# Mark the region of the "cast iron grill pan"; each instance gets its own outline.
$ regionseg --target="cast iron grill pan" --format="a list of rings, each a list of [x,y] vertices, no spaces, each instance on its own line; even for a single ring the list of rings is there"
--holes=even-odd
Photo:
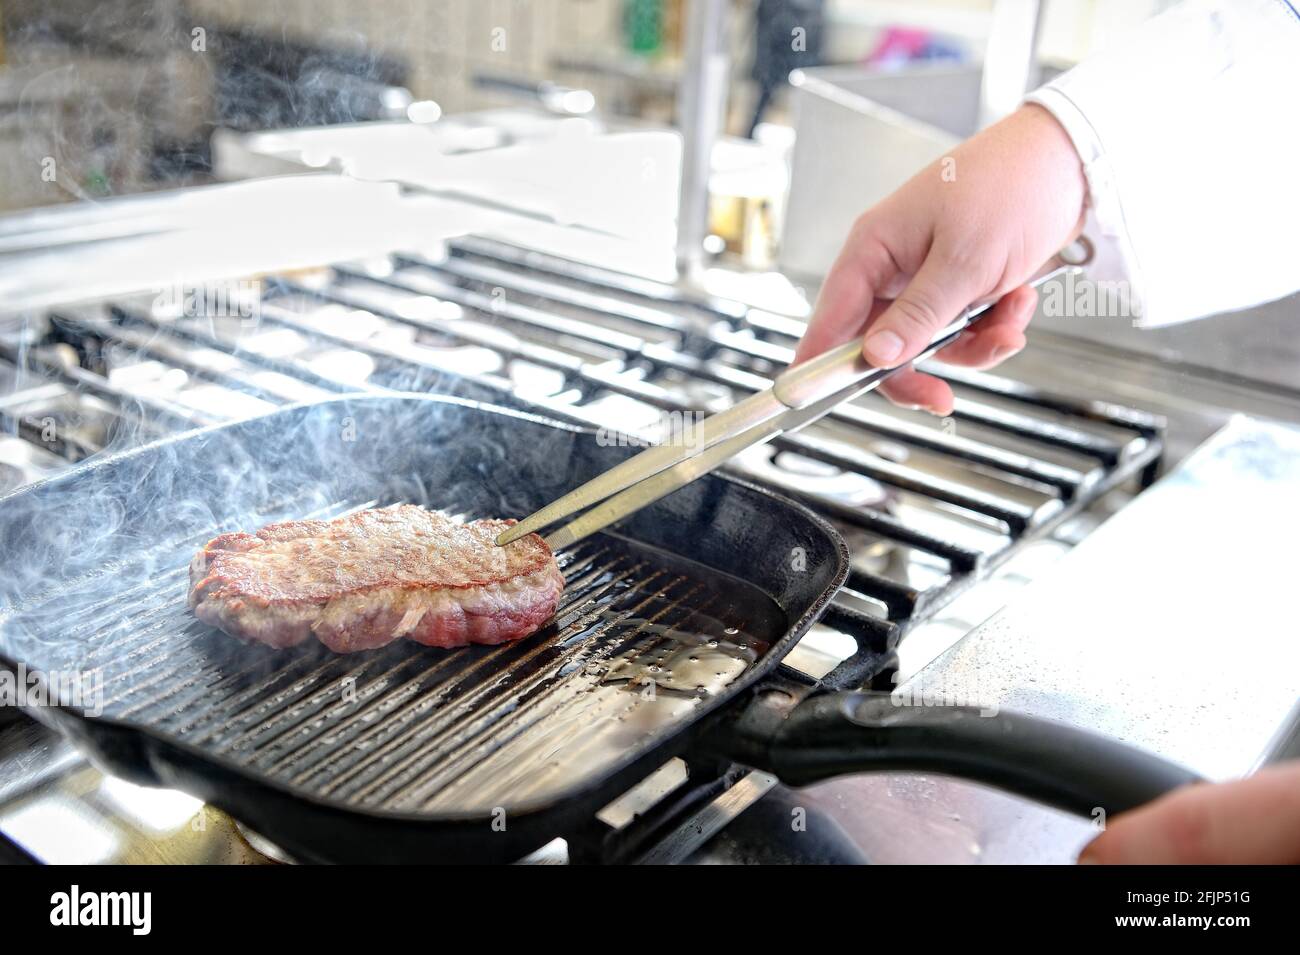
[[[183,788],[219,806],[304,860],[512,859],[588,820],[600,807],[671,756],[716,750],[799,783],[860,769],[911,768],[955,772],[1084,813],[1099,805],[1118,812],[1192,778],[1184,771],[1110,741],[1012,714],[986,721],[969,712],[898,709],[874,694],[818,694],[795,707],[799,694],[757,693],[750,705],[718,709],[771,671],[816,618],[847,575],[847,552],[833,529],[801,506],[730,479],[707,477],[632,517],[614,534],[597,535],[558,555],[567,585],[553,623],[524,641],[448,652],[401,641],[379,651],[338,657],[313,642],[283,652],[241,643],[194,620],[185,604],[188,560],[203,542],[222,531],[406,501],[470,518],[528,513],[635,450],[603,446],[590,434],[532,416],[451,398],[373,396],[336,399],[185,435],[94,463],[0,499],[0,523],[14,569],[3,594],[0,654],[9,667],[102,675],[102,713],[92,714],[71,702],[33,712],[75,738],[107,769],[138,781]]]
[[[216,766],[250,786],[339,809],[413,820],[487,820],[500,806],[522,819],[611,780],[720,701],[722,687],[747,683],[775,662],[843,581],[844,547],[830,528],[804,509],[737,482],[710,479],[635,517],[621,534],[597,535],[558,555],[567,585],[553,623],[521,642],[449,652],[401,641],[375,652],[336,656],[313,641],[284,651],[239,642],[195,620],[186,605],[189,559],[214,534],[283,519],[336,516],[359,508],[408,501],[471,518],[527,513],[635,450],[602,446],[589,435],[526,415],[452,399],[360,397],[304,406],[174,439],[90,465],[3,500],[0,517],[19,578],[8,581],[0,649],[10,661],[47,672],[97,672],[103,679],[103,713],[89,718],[72,706],[50,712],[115,771],[146,782],[178,782],[249,820],[249,805],[210,783]],[[786,574],[784,558],[799,547],[808,570]],[[278,838],[285,828],[278,815],[262,824]]]

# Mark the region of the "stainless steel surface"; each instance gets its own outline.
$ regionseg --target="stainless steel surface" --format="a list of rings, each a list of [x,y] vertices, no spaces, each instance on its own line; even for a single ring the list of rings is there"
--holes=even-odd
[[[1199,366],[1053,332],[1037,319],[1029,325],[1028,347],[999,366],[1000,372],[1031,385],[1056,388],[1069,393],[1095,395],[1160,414],[1170,422],[1166,435],[1170,463],[1178,463],[1237,414],[1300,424],[1300,389],[1280,387],[1250,377],[1267,365],[1244,358],[1235,365],[1238,374],[1224,375]],[[1280,327],[1278,323],[1242,321],[1233,325],[1224,337],[1225,348],[1239,347],[1261,353],[1269,349]],[[1274,356],[1284,362],[1286,351],[1278,345]],[[1218,319],[1195,323],[1208,326]]]
[[[729,79],[726,30],[728,4],[723,0],[687,0],[688,12],[685,33],[687,47],[683,74],[677,95],[676,108],[683,144],[677,223],[677,254],[679,269],[684,275],[695,277],[703,266],[704,241],[708,233],[709,187],[713,147],[723,123]]]
[[[0,240],[9,246],[0,257],[0,315],[139,292],[157,295],[183,281],[191,285],[257,275],[269,269],[309,268],[330,261],[369,254],[395,240],[420,246],[464,228],[474,218],[463,206],[450,206],[430,197],[403,197],[395,183],[359,183],[334,175],[288,177],[104,200],[93,217],[74,206],[70,225],[60,225],[55,210],[19,214],[19,220],[44,224],[31,243],[23,243],[24,228],[0,227]],[[101,241],[85,244],[79,226],[88,220]],[[350,223],[347,229],[324,228],[342,218]],[[75,281],[69,281],[69,261],[76,261]]]
[[[1263,387],[1289,393],[1300,401],[1300,337],[1295,332],[1300,323],[1300,295],[1293,295],[1280,300],[1179,325],[1151,329],[1139,327],[1127,316],[1063,317],[1038,314],[1032,327],[1038,332],[1077,339],[1122,356],[1145,357],[1153,367],[1181,367],[1187,371],[1231,381],[1252,383],[1255,390]]]
[[[812,281],[819,280],[833,261],[856,216],[883,199],[929,163],[941,157],[979,128],[982,74],[979,67],[918,66],[892,71],[870,71],[857,67],[834,66],[794,72],[791,77],[796,142],[792,158],[790,190],[778,261],[784,272]],[[1051,71],[1044,70],[1042,79],[1051,78]]]
[[[563,226],[567,233],[589,228],[598,238],[629,237],[670,252],[675,229],[675,203],[681,147],[680,137],[669,130],[629,122],[615,123],[590,117],[559,116],[536,109],[515,108],[463,115],[432,123],[372,123],[247,134],[217,133],[213,146],[219,173],[262,176],[328,170],[350,180],[401,184],[406,193],[448,200],[447,213],[481,210],[503,213],[516,224],[524,216]],[[423,220],[444,235],[442,219],[430,213]]]
[[[136,786],[98,771],[62,736],[16,711],[0,709],[0,837],[14,841],[38,861],[54,864],[266,864],[273,861],[258,853],[245,841],[231,817],[180,792]]]
[[[1215,780],[1239,776],[1282,754],[1295,729],[1300,685],[1300,643],[1293,638],[1285,597],[1293,588],[1294,548],[1300,529],[1294,491],[1300,481],[1300,429],[1238,417],[1168,476],[1091,534],[1004,610],[899,686],[903,699],[973,699],[1090,728],[1176,760]],[[879,862],[1068,862],[1095,833],[1094,825],[978,787],[941,778],[893,774],[830,782],[807,790],[806,800],[833,815],[870,857]]]
[[[888,195],[925,165],[941,156],[975,130],[979,99],[979,70],[944,67],[909,68],[898,73],[871,73],[860,68],[836,66],[794,72],[791,77],[791,104],[796,132],[789,194],[778,259],[783,271],[818,281],[833,261],[856,216]]]
[[[471,77],[471,83],[477,88],[499,92],[507,96],[533,102],[549,111],[560,115],[579,116],[589,114],[596,106],[595,97],[589,90],[565,86],[547,81],[540,82],[479,70]]]

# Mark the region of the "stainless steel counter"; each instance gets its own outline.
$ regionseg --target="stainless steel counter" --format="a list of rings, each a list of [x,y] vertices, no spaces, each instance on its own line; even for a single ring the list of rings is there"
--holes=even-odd
[[[1240,776],[1293,748],[1300,696],[1300,630],[1290,612],[1295,567],[1294,542],[1300,538],[1300,430],[1238,417],[1174,471],[1079,544],[1020,597],[903,684],[904,699],[962,697],[1094,729],[1188,765],[1212,780]],[[1068,863],[1095,833],[1094,824],[969,784],[941,778],[898,774],[840,780],[776,797],[803,803],[815,819],[843,828],[853,848],[875,862]]]

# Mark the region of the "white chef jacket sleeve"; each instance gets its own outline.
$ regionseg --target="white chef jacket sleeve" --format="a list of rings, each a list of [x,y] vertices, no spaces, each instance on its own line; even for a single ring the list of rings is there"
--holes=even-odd
[[[1050,110],[1069,134],[1083,162],[1090,194],[1084,232],[1099,253],[1089,276],[1126,291],[1138,323],[1152,328],[1251,306],[1300,290],[1300,10],[1286,0],[1187,0],[1028,96],[1028,100]]]

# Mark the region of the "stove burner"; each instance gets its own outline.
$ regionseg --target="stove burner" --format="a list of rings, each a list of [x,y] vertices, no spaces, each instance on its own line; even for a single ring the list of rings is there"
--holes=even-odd
[[[794,453],[783,451],[774,452],[769,448],[756,448],[742,456],[741,463],[746,470],[759,479],[769,481],[792,490],[825,498],[853,507],[862,507],[891,512],[897,499],[897,492],[872,478],[844,470]]]

